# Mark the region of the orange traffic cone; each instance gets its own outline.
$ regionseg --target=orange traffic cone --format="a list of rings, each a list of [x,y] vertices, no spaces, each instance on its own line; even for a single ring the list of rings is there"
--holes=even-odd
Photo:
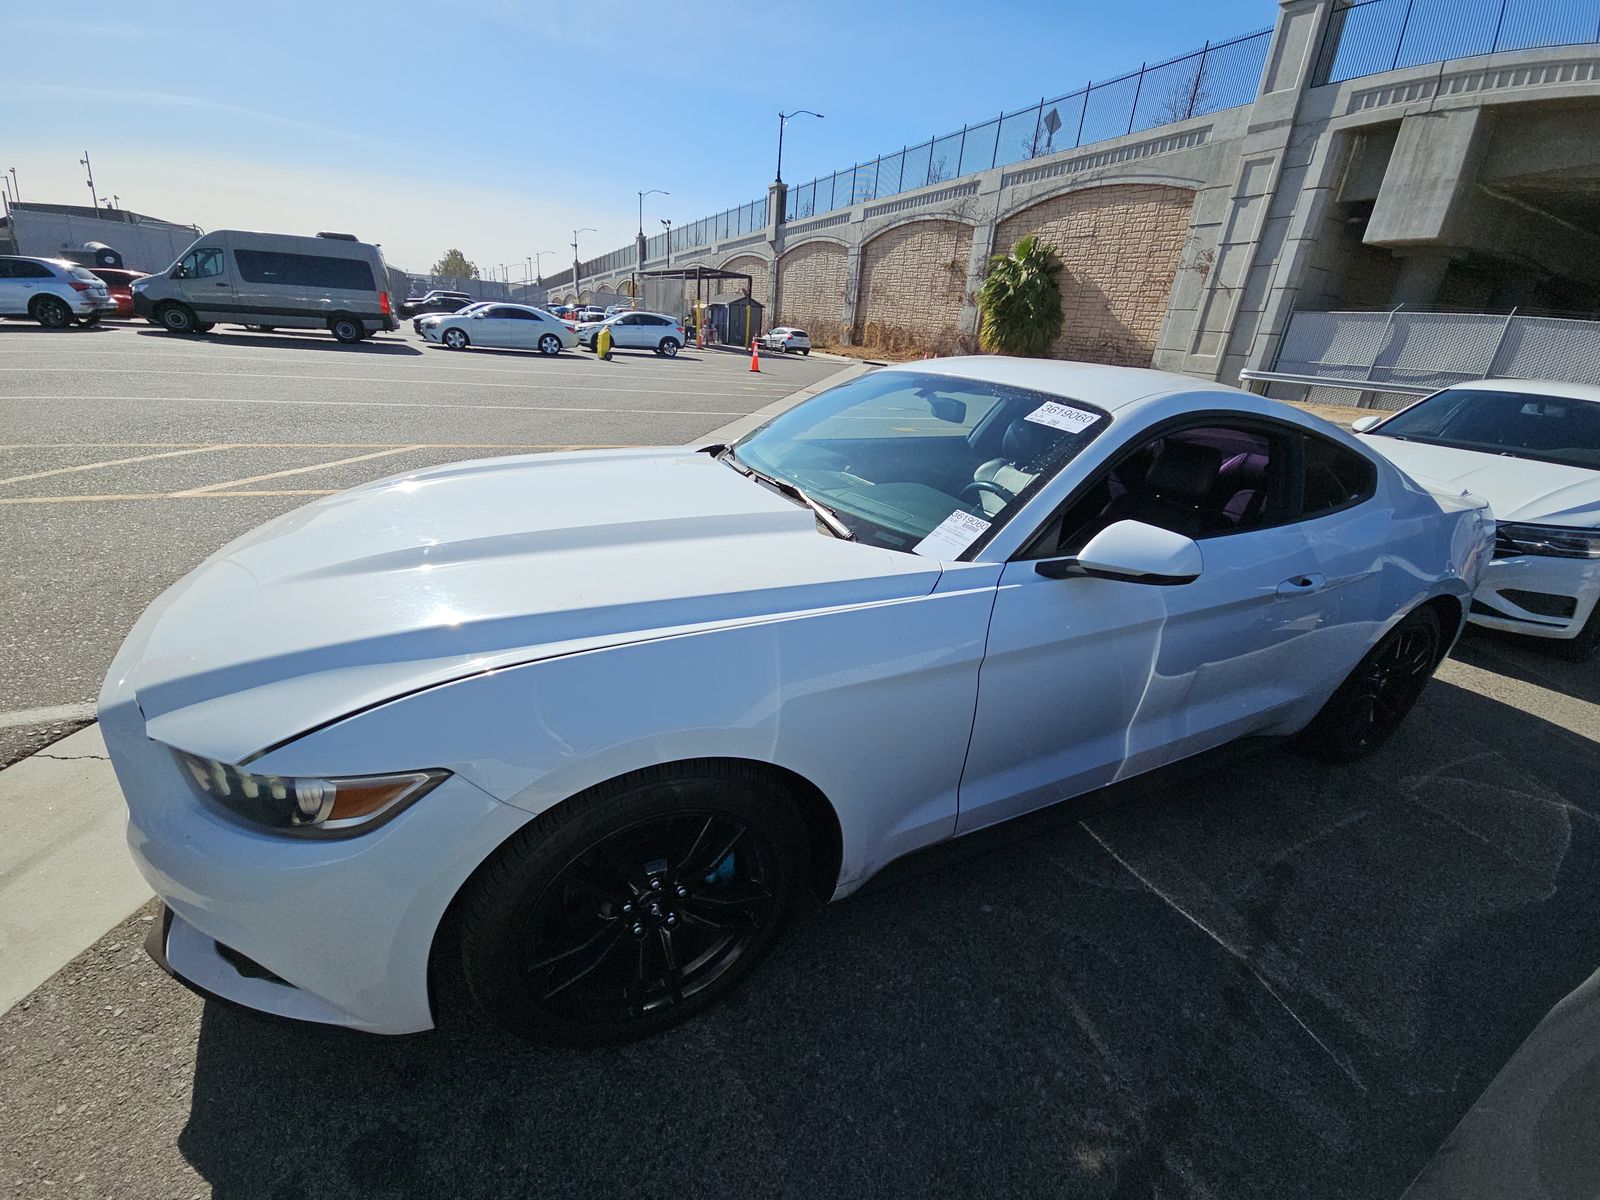
[[[758,350],[759,340],[752,338],[752,354],[749,372],[760,373],[759,352]]]

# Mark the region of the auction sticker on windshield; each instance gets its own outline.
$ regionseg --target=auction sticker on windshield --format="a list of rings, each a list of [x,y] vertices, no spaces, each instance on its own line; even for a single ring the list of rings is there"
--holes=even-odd
[[[1101,418],[1099,414],[1079,409],[1056,402],[1047,402],[1027,415],[1026,420],[1073,433],[1082,432]]]
[[[913,548],[914,553],[942,559],[954,559],[990,527],[990,522],[966,512],[958,510],[953,512]]]

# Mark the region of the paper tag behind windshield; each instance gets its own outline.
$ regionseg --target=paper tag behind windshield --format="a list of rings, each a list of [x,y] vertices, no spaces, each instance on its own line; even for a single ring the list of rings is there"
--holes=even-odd
[[[1026,420],[1071,433],[1079,433],[1091,426],[1100,419],[1100,415],[1056,402],[1047,402],[1026,416]]]
[[[912,549],[915,553],[944,560],[954,559],[969,546],[990,527],[990,522],[966,512],[958,510],[948,516]]]

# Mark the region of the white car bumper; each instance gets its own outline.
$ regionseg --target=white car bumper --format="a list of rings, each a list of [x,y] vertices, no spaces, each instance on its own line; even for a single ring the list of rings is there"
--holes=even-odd
[[[1474,594],[1469,619],[1472,624],[1544,638],[1569,639],[1578,636],[1600,601],[1600,560],[1524,555],[1495,559],[1488,565]]]
[[[427,968],[435,934],[449,902],[481,861],[530,818],[526,812],[503,804],[459,777],[452,777],[398,817],[367,834],[340,840],[297,839],[257,831],[203,803],[166,748],[145,736],[143,719],[132,696],[108,694],[101,699],[101,728],[129,807],[128,842],[137,867],[168,909],[149,947],[159,964],[202,992],[272,1014],[388,1034],[412,1033],[433,1027]]]

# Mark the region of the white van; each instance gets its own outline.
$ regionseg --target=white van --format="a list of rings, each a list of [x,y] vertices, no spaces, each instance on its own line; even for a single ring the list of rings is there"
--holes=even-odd
[[[131,292],[135,313],[175,334],[201,333],[224,321],[260,328],[329,329],[340,342],[355,343],[372,334],[400,327],[388,290],[387,271],[379,248],[345,235],[301,236],[220,230],[198,238],[167,271],[135,281]]]

